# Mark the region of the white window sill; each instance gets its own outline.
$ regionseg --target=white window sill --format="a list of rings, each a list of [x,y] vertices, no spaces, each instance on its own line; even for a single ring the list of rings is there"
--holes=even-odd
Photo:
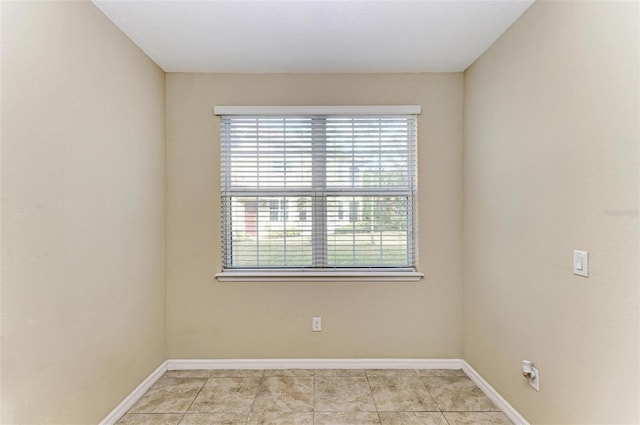
[[[216,279],[221,282],[315,282],[319,281],[348,282],[413,282],[418,281],[424,277],[424,274],[416,271],[303,271],[243,271],[224,271],[215,275]]]

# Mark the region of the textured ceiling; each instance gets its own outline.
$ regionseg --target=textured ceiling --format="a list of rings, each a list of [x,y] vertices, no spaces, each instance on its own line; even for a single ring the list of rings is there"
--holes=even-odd
[[[483,52],[532,4],[533,0],[402,1],[314,0],[280,1],[220,1],[94,0],[94,4],[160,66],[167,72],[307,73],[324,72],[448,72],[463,71]]]

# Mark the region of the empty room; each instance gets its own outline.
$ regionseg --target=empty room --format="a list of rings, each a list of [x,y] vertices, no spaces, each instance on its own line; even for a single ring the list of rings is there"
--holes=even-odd
[[[640,424],[640,1],[455,0],[250,0],[146,0],[0,1],[0,6],[0,387],[1,423],[9,425],[259,425],[413,425]]]

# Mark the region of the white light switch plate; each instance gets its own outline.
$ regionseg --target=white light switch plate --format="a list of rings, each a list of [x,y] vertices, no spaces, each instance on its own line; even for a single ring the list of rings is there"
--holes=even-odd
[[[573,273],[581,276],[588,277],[589,273],[588,260],[588,251],[573,250]]]

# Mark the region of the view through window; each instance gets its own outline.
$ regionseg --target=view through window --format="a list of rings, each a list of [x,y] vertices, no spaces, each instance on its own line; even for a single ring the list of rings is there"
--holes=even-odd
[[[221,117],[222,160],[223,258],[224,269],[310,269],[317,270],[343,268],[366,269],[414,269],[415,236],[414,232],[416,192],[415,172],[416,126],[415,115],[367,115],[257,116],[231,115]]]

